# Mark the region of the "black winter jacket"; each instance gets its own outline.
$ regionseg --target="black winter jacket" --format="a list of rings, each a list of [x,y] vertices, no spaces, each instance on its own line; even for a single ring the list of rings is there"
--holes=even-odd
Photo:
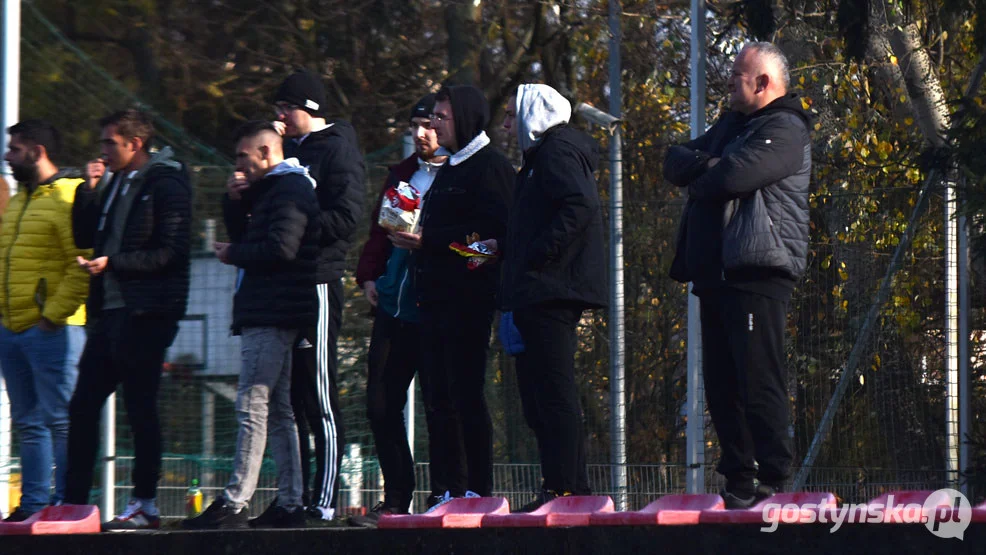
[[[510,201],[510,188],[514,178],[514,169],[505,156],[488,144],[456,166],[448,162],[442,167],[425,197],[421,219],[422,247],[412,258],[419,300],[423,303],[438,302],[473,303],[477,306],[493,308],[498,285],[499,264],[487,263],[472,271],[467,268],[467,259],[450,250],[449,245],[453,242],[464,242],[469,234],[478,233],[481,240],[496,239],[500,243],[505,237]]]
[[[503,246],[503,265],[500,302],[503,310],[512,310],[533,304],[551,301],[570,301],[584,308],[599,308],[607,305],[607,265],[605,257],[601,209],[594,175],[598,162],[598,148],[596,142],[586,134],[566,126],[557,126],[547,131],[525,155],[525,164],[517,175],[506,240]]]
[[[300,173],[269,175],[250,186],[238,202],[223,196],[224,219],[232,243],[228,251],[229,262],[242,270],[242,277],[234,297],[233,329],[236,334],[244,327],[300,328],[317,324],[318,302],[316,290],[316,264],[321,226],[312,183]]]
[[[190,241],[192,189],[187,168],[178,161],[169,160],[149,167],[129,185],[138,191],[127,217],[119,252],[109,257],[108,272],[114,272],[127,308],[135,314],[179,320],[186,312],[189,287]],[[81,184],[77,189],[72,212],[74,238],[77,248],[94,248],[94,258],[102,257],[108,229],[99,230],[98,225],[108,194],[108,186],[91,190]],[[99,318],[103,304],[103,275],[91,276],[87,312],[90,321]],[[107,226],[112,225],[115,202],[106,218]]]
[[[341,277],[346,267],[346,255],[363,215],[366,198],[365,168],[353,125],[338,119],[325,129],[308,135],[300,145],[291,140],[285,140],[285,157],[298,157],[301,165],[309,167],[309,173],[317,182],[316,194],[320,212],[321,233],[317,277],[318,283],[326,283]]]
[[[701,255],[694,250],[707,247],[688,244],[693,226],[718,226],[721,231],[720,261],[722,266],[722,279],[731,286],[778,276],[788,281],[790,288],[805,272],[808,243],[808,199],[811,168],[810,117],[803,109],[798,93],[789,93],[744,119],[742,126],[732,126],[722,138],[727,139],[714,165],[707,163],[706,153],[670,151],[665,163],[665,175],[674,182],[689,188],[689,208],[685,215],[672,277],[680,281],[695,280],[695,267],[680,266],[677,259],[683,256],[687,262]],[[721,205],[717,218],[710,221],[711,211],[702,213],[711,206]],[[699,175],[687,175],[691,171]]]

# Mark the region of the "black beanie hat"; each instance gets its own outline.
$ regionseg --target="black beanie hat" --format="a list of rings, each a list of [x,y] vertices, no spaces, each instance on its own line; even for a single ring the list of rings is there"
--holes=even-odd
[[[413,107],[410,113],[409,120],[417,117],[430,119],[432,113],[434,108],[436,94],[432,93],[421,98]]]
[[[326,107],[326,93],[320,78],[308,70],[303,69],[297,71],[288,77],[280,86],[275,94],[273,102],[285,102],[296,105],[315,116],[324,115]]]

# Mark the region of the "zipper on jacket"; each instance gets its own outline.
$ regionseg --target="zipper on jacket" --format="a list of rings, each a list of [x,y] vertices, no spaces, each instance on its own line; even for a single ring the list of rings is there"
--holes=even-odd
[[[10,263],[12,251],[18,239],[23,217],[34,194],[37,190],[37,187],[30,195],[26,195],[24,204],[18,217],[13,236],[10,243],[6,254],[4,278],[4,287],[7,318],[11,318],[9,278],[11,269]]]
[[[405,272],[400,284],[398,292],[397,303],[397,309],[394,315],[396,319],[399,315],[401,310],[401,302],[405,285],[409,274],[409,270],[406,266]]]

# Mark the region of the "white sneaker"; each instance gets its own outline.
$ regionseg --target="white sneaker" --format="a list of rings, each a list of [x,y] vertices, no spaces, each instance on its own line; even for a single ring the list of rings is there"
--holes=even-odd
[[[319,519],[327,521],[330,521],[334,519],[335,509],[326,507],[316,506],[311,506],[306,509],[306,513],[310,518]]]

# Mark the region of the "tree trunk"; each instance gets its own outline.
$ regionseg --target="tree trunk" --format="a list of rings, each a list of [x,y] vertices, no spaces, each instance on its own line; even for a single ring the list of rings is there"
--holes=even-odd
[[[458,2],[449,4],[445,10],[446,27],[448,38],[449,75],[447,80],[449,84],[479,85],[479,69],[480,55],[483,43],[480,32],[482,12],[482,0],[476,0],[469,2]]]

